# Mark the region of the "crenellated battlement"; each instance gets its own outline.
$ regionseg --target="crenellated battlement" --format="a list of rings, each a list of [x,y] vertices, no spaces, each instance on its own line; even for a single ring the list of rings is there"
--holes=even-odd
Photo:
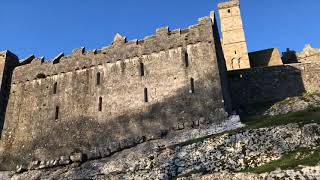
[[[218,9],[225,9],[237,6],[240,6],[240,1],[238,0],[229,0],[231,1],[220,3],[218,5]]]
[[[140,57],[140,56],[147,55],[180,47],[186,48],[187,45],[208,41],[213,41],[213,39],[207,39],[214,33],[210,30],[212,27],[212,22],[210,17],[199,18],[198,24],[191,26],[186,29],[177,29],[170,32],[169,27],[157,28],[155,35],[148,36],[141,40],[134,40],[128,41],[124,38],[120,37],[121,35],[117,34],[113,43],[110,45],[99,50],[86,51],[84,47],[75,49],[72,52],[68,57],[61,53],[51,60],[45,61],[43,57],[37,58],[33,55],[28,57],[20,62],[20,66],[16,68],[13,78],[13,84],[37,79],[37,74],[43,74],[46,76],[50,76],[77,70],[84,69],[104,64],[117,62]]]

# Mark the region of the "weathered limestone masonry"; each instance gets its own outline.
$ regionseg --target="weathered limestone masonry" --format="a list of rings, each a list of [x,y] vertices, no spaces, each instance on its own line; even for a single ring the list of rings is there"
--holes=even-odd
[[[218,70],[225,65],[217,28],[210,17],[200,18],[198,24],[191,26],[187,29],[170,31],[166,28],[157,29],[156,35],[140,40],[127,41],[122,36],[117,35],[112,45],[102,49],[87,52],[82,48],[74,50],[72,55],[65,57],[61,54],[51,61],[46,62],[43,58],[35,58],[31,56],[20,63],[13,73],[9,101],[7,107],[4,130],[2,137],[5,150],[0,163],[0,169],[13,169],[15,165],[34,160],[52,159],[78,152],[85,152],[94,147],[105,147],[129,138],[142,137],[149,138],[158,137],[170,130],[174,130],[198,126],[202,123],[218,123],[227,116],[225,109],[229,108],[228,90],[226,88],[226,83],[222,85],[220,76],[226,79],[226,69]]]
[[[298,63],[303,63],[318,62],[320,59],[320,48],[314,48],[310,45],[312,44],[306,44],[304,48],[301,52],[297,52],[288,48],[287,48],[286,52],[283,52],[282,55],[282,60],[285,64]]]
[[[251,110],[258,110],[258,107],[265,108],[267,108],[276,102],[286,99],[288,97],[292,97],[301,95],[306,92],[312,93],[313,92],[320,91],[320,62],[309,63],[293,64],[280,66],[256,68],[244,70],[228,71],[229,82],[232,99],[232,106],[240,112],[238,113],[250,113]]]
[[[4,118],[4,117],[6,110],[6,106],[8,102],[11,81],[13,70],[18,64],[19,63],[18,59],[14,54],[9,51],[4,51],[6,52],[0,52],[0,88],[1,86],[0,93],[0,98],[1,96],[0,103],[0,135],[3,128]]]
[[[240,10],[240,4],[239,0],[232,0],[227,2],[221,3],[218,6],[221,24],[222,38],[223,36],[222,43],[223,49],[226,61],[227,68],[228,70],[243,69],[250,68],[250,64],[247,47]]]
[[[320,58],[320,48],[314,48],[310,45],[312,44],[306,44],[302,52],[296,53],[296,54],[298,61],[303,63],[310,62],[319,62]]]
[[[279,51],[277,48],[270,48],[272,49],[267,49],[249,53],[250,63],[252,68],[257,67],[265,67],[272,66],[283,65]]]

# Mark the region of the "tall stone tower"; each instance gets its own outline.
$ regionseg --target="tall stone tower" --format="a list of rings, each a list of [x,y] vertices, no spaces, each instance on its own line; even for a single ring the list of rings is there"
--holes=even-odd
[[[242,19],[240,11],[240,4],[239,0],[230,0],[230,1],[218,4],[218,8],[220,17],[222,34],[222,44],[225,58],[227,67],[228,71],[229,70],[241,69],[250,68],[250,64],[247,47],[243,26]]]

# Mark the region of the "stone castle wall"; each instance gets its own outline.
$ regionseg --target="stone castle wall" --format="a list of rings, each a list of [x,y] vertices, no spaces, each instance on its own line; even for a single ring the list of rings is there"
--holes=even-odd
[[[14,70],[9,101],[7,107],[4,130],[2,138],[5,150],[0,167],[4,169],[11,169],[18,163],[58,157],[76,152],[84,152],[93,147],[106,146],[111,143],[115,143],[128,138],[137,137],[153,137],[168,131],[197,126],[202,123],[218,122],[226,116],[224,109],[227,105],[222,92],[227,92],[221,84],[220,76],[227,76],[218,70],[219,63],[223,63],[221,59],[217,59],[217,53],[221,54],[221,50],[216,48],[216,41],[221,38],[212,36],[217,30],[210,18],[202,18],[197,25],[192,26],[187,29],[171,31],[167,28],[158,29],[156,35],[137,40],[126,42],[125,39],[115,42],[111,46],[98,50],[87,52],[82,49],[76,49],[72,55],[65,57],[59,56],[52,61],[46,62],[40,58],[29,58],[24,61]]]
[[[257,109],[259,107],[271,105],[276,102],[286,99],[288,97],[292,97],[301,95],[306,92],[313,92],[320,91],[320,63],[302,63],[300,64],[294,64],[278,66],[255,68],[244,70],[237,70],[228,72],[229,83],[230,87],[230,93],[232,97],[232,104],[235,110],[236,108],[241,113],[250,111],[250,108]]]
[[[252,68],[257,67],[275,66],[279,65],[283,65],[283,63],[280,56],[279,50],[276,48],[270,48],[272,49],[268,49],[252,52],[249,53],[250,63]]]
[[[320,62],[320,48],[314,48],[309,44],[307,44],[301,52],[296,53],[296,54],[298,61],[303,63],[310,62]]]

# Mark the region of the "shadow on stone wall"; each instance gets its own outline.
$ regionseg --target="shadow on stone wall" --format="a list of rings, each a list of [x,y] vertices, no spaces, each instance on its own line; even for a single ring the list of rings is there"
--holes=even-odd
[[[275,49],[265,49],[267,50],[258,51],[249,53],[250,65],[252,67],[265,67],[269,65],[273,59],[272,54],[273,56],[274,50]]]
[[[10,52],[8,52],[9,56],[7,60],[5,61],[5,65],[4,69],[3,76],[1,84],[0,94],[1,98],[0,113],[0,140],[1,138],[2,132],[4,127],[4,123],[6,111],[6,108],[8,103],[11,87],[11,86],[13,71],[17,65],[18,61],[18,58]]]
[[[223,110],[222,96],[218,89],[220,88],[212,88],[210,97],[204,94],[204,80],[195,81],[195,94],[189,93],[190,88],[187,86],[176,91],[176,95],[166,99],[162,102],[153,104],[145,109],[144,113],[129,113],[118,117],[114,119],[104,120],[99,122],[92,117],[80,117],[71,121],[61,121],[51,125],[43,125],[44,129],[39,133],[32,137],[31,132],[27,134],[17,134],[16,137],[24,136],[24,140],[18,139],[14,139],[14,143],[11,147],[10,143],[5,144],[6,151],[3,157],[3,162],[0,163],[0,170],[11,170],[15,168],[17,164],[21,164],[36,160],[42,160],[55,159],[65,155],[69,155],[76,152],[85,152],[90,150],[95,147],[104,147],[110,144],[129,138],[140,136],[151,139],[154,137],[158,138],[162,135],[166,134],[169,130],[177,129],[178,126],[186,128],[196,126],[200,119],[204,119],[205,123],[222,121],[226,116]],[[32,131],[32,126],[29,130]]]
[[[234,110],[242,116],[255,115],[261,115],[268,109],[277,102],[281,101],[289,97],[299,96],[305,93],[307,91],[305,89],[301,70],[296,68],[292,66],[275,66],[271,67],[255,68],[249,69],[232,71],[228,72],[229,82],[231,89],[231,93],[233,106]]]
[[[296,54],[296,51],[288,49],[287,48],[286,52],[283,52],[282,55],[282,60],[284,64],[288,64],[299,63],[298,58]]]

